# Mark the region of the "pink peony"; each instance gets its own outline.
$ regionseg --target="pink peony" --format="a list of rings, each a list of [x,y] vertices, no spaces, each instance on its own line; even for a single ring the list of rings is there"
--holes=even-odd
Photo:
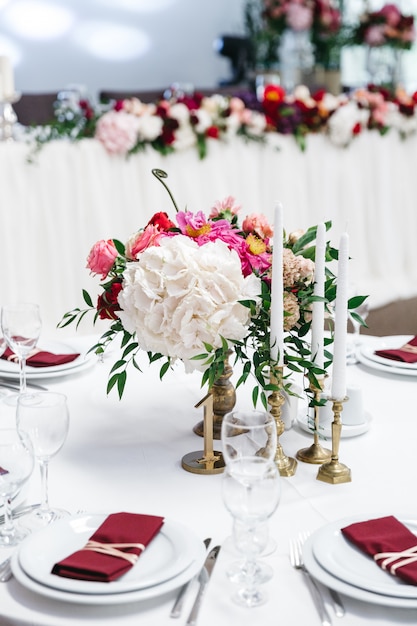
[[[101,240],[94,244],[87,258],[87,263],[86,267],[94,274],[101,274],[101,280],[105,279],[111,269],[118,254],[117,250],[114,245],[113,240]]]
[[[265,215],[261,214],[253,213],[245,218],[242,224],[242,228],[244,232],[249,233],[253,232],[263,239],[267,238],[272,237],[273,233],[273,229],[269,223]]]
[[[102,143],[106,150],[112,154],[125,154],[134,147],[137,141],[138,122],[138,118],[122,110],[118,111],[111,110],[106,113],[98,120],[96,128],[95,138]]]
[[[384,25],[373,25],[366,29],[364,39],[365,37],[365,43],[371,46],[379,46],[385,44],[385,35],[384,33],[385,29]]]
[[[234,196],[229,196],[221,201],[217,201],[211,209],[209,216],[209,218],[219,217],[223,213],[228,213],[232,215],[236,215],[239,211],[241,209],[241,205],[237,205]]]
[[[385,19],[387,24],[391,26],[396,27],[399,23],[401,19],[401,13],[396,5],[392,4],[385,4],[377,13],[377,15],[382,15]]]

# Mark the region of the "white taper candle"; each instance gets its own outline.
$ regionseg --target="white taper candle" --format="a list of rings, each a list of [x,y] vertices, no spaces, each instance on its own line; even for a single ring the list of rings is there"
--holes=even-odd
[[[347,233],[343,233],[340,239],[337,279],[337,286],[335,312],[334,343],[333,356],[333,365],[331,395],[334,400],[343,400],[346,395],[346,357],[347,327],[348,315],[347,311],[348,295],[348,269],[349,247],[349,238]]]
[[[312,308],[311,337],[311,348],[312,358],[316,366],[323,369],[324,363],[324,301],[314,301]],[[324,223],[320,223],[317,228],[314,281],[314,295],[323,298],[325,294],[325,256],[326,244],[325,240],[326,228]]]
[[[0,101],[7,99],[13,96],[15,92],[14,84],[14,80],[12,68],[9,57],[5,56],[0,56],[0,74],[1,78],[0,85]]]
[[[277,204],[274,213],[274,229],[272,265],[270,325],[271,359],[277,362],[278,366],[282,366],[284,362],[284,331],[283,308],[283,208],[281,204]]]

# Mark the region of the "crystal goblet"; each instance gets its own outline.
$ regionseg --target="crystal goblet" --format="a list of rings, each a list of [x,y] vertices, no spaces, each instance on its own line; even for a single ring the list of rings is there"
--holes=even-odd
[[[23,538],[28,534],[26,530],[22,528],[18,528],[14,525],[11,509],[11,501],[14,496],[28,479],[32,473],[34,465],[34,453],[32,444],[29,435],[24,432],[18,432],[17,429],[0,429],[0,497],[3,503],[5,520],[3,525],[0,526],[0,546],[5,547],[10,547],[18,545]]]
[[[35,457],[39,464],[41,477],[41,505],[24,519],[25,527],[34,528],[42,527],[48,524],[57,516],[61,517],[68,513],[59,509],[52,509],[49,504],[48,487],[48,471],[50,459],[57,454],[62,447],[66,439],[69,427],[69,415],[66,396],[61,393],[46,391],[20,395],[18,399],[16,416],[18,429],[27,432],[32,441]]]

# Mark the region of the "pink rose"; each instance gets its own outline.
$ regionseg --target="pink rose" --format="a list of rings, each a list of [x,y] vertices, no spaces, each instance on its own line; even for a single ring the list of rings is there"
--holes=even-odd
[[[287,14],[287,18],[288,24],[293,30],[298,31],[302,31],[307,30],[312,26],[313,18],[312,9],[298,4],[292,3],[288,5]]]
[[[161,237],[166,236],[164,232],[159,230],[158,226],[150,224],[143,230],[133,236],[126,245],[126,257],[132,260],[136,260],[141,252],[152,246],[158,246]]]
[[[106,278],[113,265],[115,260],[118,255],[117,249],[116,249],[112,240],[101,240],[93,245],[87,258],[87,263],[86,267],[94,274],[101,274],[101,278],[102,280]]]
[[[247,233],[256,233],[260,238],[264,239],[273,236],[273,229],[265,216],[266,215],[254,213],[245,218],[242,224],[242,230]]]
[[[376,13],[384,17],[385,17],[387,24],[394,27],[398,25],[401,19],[401,14],[399,10],[396,5],[392,4],[387,4],[384,6]]]
[[[366,44],[370,46],[377,46],[385,44],[385,35],[384,33],[385,29],[384,25],[373,25],[368,28],[365,33],[364,39]]]

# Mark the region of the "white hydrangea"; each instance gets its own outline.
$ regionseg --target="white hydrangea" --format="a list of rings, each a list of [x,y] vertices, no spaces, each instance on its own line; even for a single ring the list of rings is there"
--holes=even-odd
[[[161,245],[147,248],[140,256],[139,262],[128,262],[124,273],[123,288],[119,296],[119,303],[122,309],[119,314],[124,328],[129,332],[135,332],[140,346],[144,350],[183,360],[187,371],[204,368],[201,361],[189,361],[192,357],[206,351],[204,341],[216,347],[221,347],[221,337],[238,340],[244,338],[249,320],[249,309],[238,302],[244,299],[252,299],[258,302],[261,290],[260,279],[253,274],[243,277],[239,256],[219,239],[201,246],[183,234],[161,239]]]
[[[163,121],[161,117],[154,115],[145,114],[138,118],[138,136],[140,140],[147,141],[153,141],[161,134],[163,126]]]

